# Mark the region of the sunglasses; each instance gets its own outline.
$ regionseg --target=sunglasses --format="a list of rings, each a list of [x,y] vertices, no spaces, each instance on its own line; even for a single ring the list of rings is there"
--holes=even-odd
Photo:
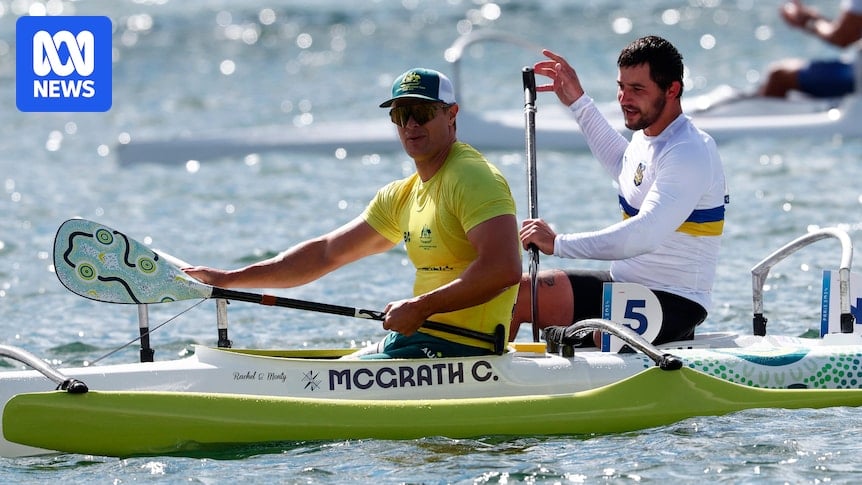
[[[401,106],[393,108],[389,112],[392,123],[405,128],[411,116],[421,126],[436,117],[438,110],[447,108],[452,105],[443,105],[432,103],[422,103],[413,105]]]

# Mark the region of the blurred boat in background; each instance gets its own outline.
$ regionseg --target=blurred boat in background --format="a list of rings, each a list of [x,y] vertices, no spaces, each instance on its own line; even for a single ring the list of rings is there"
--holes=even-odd
[[[389,152],[401,149],[395,128],[385,115],[378,118],[331,122],[316,122],[306,126],[283,125],[217,130],[183,134],[170,138],[138,138],[133,134],[116,148],[118,163],[129,164],[144,162],[181,163],[231,157],[241,158],[247,155],[276,151],[310,151],[345,155]],[[719,142],[745,137],[809,137],[813,139],[829,139],[833,137],[856,137],[862,135],[862,102],[858,93],[839,99],[815,99],[799,96],[784,99],[759,97],[723,84],[704,94],[683,98],[683,110],[697,125]],[[525,118],[522,110],[473,110],[462,102],[458,138],[484,151],[522,149],[524,145]],[[569,112],[554,99],[546,98],[536,112],[536,144],[541,150],[586,150],[586,144]],[[514,35],[493,31],[478,31],[459,37],[444,53],[445,60],[452,65],[451,71],[456,92],[461,92],[461,60],[466,49],[473,44],[490,41],[536,50],[538,59],[540,47]],[[601,104],[601,109],[617,130],[627,136],[630,132],[624,125],[618,103]]]

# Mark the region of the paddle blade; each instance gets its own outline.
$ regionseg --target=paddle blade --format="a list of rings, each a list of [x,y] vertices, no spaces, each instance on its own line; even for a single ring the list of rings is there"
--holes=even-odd
[[[210,297],[213,288],[193,279],[156,252],[120,232],[103,225],[83,219],[70,219],[63,223],[58,230],[54,245],[54,267],[60,282],[69,290],[79,295],[101,302],[128,304],[157,303]]]

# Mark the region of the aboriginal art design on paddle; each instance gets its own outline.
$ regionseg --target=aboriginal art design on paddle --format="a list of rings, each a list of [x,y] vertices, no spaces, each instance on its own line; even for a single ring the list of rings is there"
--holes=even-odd
[[[129,238],[120,232],[93,222],[81,219],[73,219],[63,223],[57,233],[54,250],[54,262],[56,273],[62,284],[75,293],[98,301],[131,304],[165,302],[197,298],[207,298],[207,294],[178,268],[159,257],[157,253]]]

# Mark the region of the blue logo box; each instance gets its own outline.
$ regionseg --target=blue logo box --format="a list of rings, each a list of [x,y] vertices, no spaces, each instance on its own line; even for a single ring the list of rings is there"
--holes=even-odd
[[[18,19],[16,25],[16,105],[21,112],[107,112],[112,104],[112,26],[110,18],[103,16],[23,16]]]

